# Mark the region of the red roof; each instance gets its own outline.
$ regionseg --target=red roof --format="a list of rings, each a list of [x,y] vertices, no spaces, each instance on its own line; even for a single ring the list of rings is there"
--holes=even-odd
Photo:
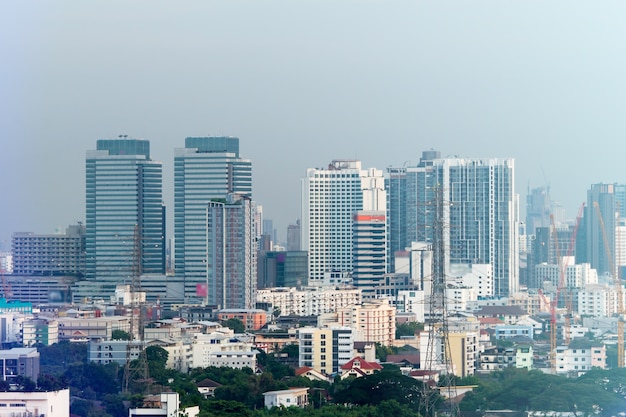
[[[494,317],[484,317],[478,319],[481,324],[503,324],[503,322],[501,319]]]
[[[355,357],[345,364],[341,366],[341,370],[359,369],[366,370],[380,370],[384,368],[378,363],[376,362],[369,362],[360,357]],[[358,366],[355,365],[355,362],[357,362]]]
[[[313,368],[305,366],[304,366],[295,370],[295,374],[296,376],[300,376],[307,373],[308,372],[313,370]]]

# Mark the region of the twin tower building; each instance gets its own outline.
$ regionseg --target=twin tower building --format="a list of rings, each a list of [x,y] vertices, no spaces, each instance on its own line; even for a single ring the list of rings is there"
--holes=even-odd
[[[254,219],[254,205],[252,201],[252,161],[240,157],[238,137],[187,137],[184,148],[175,149],[174,168],[174,276],[166,276],[166,216],[162,187],[162,163],[151,159],[149,140],[123,138],[97,141],[96,150],[88,151],[86,157],[86,278],[78,291],[86,295],[111,295],[118,285],[136,283],[140,278],[142,290],[148,291],[148,297],[157,295],[162,303],[200,303],[229,308],[248,308],[254,306],[256,282]]]
[[[114,293],[115,287],[141,277],[142,288],[165,303],[200,303],[226,308],[253,308],[255,304],[257,234],[258,220],[252,196],[252,162],[240,156],[238,137],[187,137],[184,148],[176,148],[174,159],[174,215],[173,274],[166,275],[166,216],[162,187],[162,163],[151,159],[149,141],[125,138],[98,140],[96,150],[86,152],[86,280],[80,283],[78,292],[91,295]],[[359,161],[336,160],[324,168],[308,169],[302,181],[301,246],[309,255],[309,285],[322,285],[336,274],[340,277],[350,276],[356,285],[368,291],[394,269],[394,253],[403,251],[414,242],[432,242],[436,223],[444,222],[447,263],[491,264],[494,281],[494,296],[505,296],[518,288],[518,199],[514,187],[514,164],[512,159],[476,159],[442,158],[436,151],[427,151],[415,167],[389,168],[387,175],[376,169],[362,169]],[[433,201],[442,201],[441,218],[436,218]]]

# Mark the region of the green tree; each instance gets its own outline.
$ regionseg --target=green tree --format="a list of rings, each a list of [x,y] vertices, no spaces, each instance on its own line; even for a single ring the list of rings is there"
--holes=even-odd
[[[396,339],[400,339],[403,336],[413,336],[419,331],[424,330],[424,324],[416,322],[408,322],[396,325],[396,333],[395,335]]]
[[[231,329],[236,333],[244,333],[246,329],[244,323],[240,320],[236,318],[233,318],[226,320],[221,324],[225,327],[227,327]]]
[[[125,331],[118,329],[116,329],[112,331],[111,339],[114,340],[120,340],[129,341],[132,339],[131,334]]]

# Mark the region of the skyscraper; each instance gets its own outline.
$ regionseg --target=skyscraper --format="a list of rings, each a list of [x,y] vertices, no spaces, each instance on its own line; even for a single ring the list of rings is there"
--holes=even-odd
[[[587,193],[587,203],[584,214],[584,233],[577,235],[578,239],[584,240],[584,244],[577,246],[582,250],[575,255],[577,263],[589,262],[592,268],[596,269],[599,275],[612,274],[611,267],[611,257],[618,267],[619,262],[616,256],[616,232],[619,220],[624,218],[626,211],[625,203],[626,199],[626,185],[598,183],[591,186]],[[599,210],[604,226],[604,232],[598,214]],[[605,247],[604,238],[605,232],[608,248]]]
[[[208,203],[213,199],[224,198],[230,193],[239,193],[250,197],[252,193],[252,162],[239,156],[239,139],[234,137],[187,137],[185,141],[185,148],[175,149],[174,179],[175,219],[174,223],[175,243],[174,251],[175,259],[174,263],[176,276],[183,278],[185,299],[189,301],[204,301],[205,297],[196,294],[196,285],[206,283],[208,271],[207,266],[207,228],[206,220]]]
[[[301,230],[302,250],[309,250],[309,285],[315,286],[323,284],[324,274],[333,271],[352,273],[353,264],[353,250],[352,229],[353,215],[360,210],[386,211],[386,196],[382,171],[372,168],[367,170],[361,169],[361,162],[356,160],[333,160],[326,169],[308,169],[302,183],[302,226]]]
[[[257,274],[256,249],[256,233],[254,223],[254,204],[247,195],[237,194],[228,194],[226,199],[214,200],[208,203],[207,216],[207,297],[207,304],[216,305],[222,308],[232,308],[249,309],[254,308],[256,300]]]
[[[391,195],[390,202],[398,201],[401,206],[391,208],[390,213],[405,209],[406,223],[406,247],[412,242],[433,242],[434,206],[437,198],[443,203],[444,241],[449,263],[474,264],[492,264],[494,276],[494,293],[498,296],[505,296],[519,289],[519,253],[518,246],[519,202],[514,186],[514,161],[510,159],[484,159],[440,158],[437,152],[429,151],[424,154],[419,166],[406,168],[404,200]],[[390,235],[390,241],[395,242],[394,237]]]
[[[85,237],[86,259],[86,279],[108,284],[107,290],[114,290],[115,285],[129,283],[135,273],[146,273],[165,274],[165,211],[162,199],[162,162],[152,160],[150,154],[150,143],[146,139],[99,139],[95,150],[88,151],[86,157],[86,230]]]
[[[352,275],[354,286],[362,291],[363,299],[375,298],[375,289],[384,283],[384,276],[387,271],[386,266],[386,258],[387,244],[386,215],[384,211],[357,211],[353,217],[353,271]]]
[[[549,189],[548,187],[540,187],[528,191],[526,202],[526,230],[528,235],[536,235],[536,229],[540,227],[550,227],[551,223],[550,219],[551,209],[551,205]]]

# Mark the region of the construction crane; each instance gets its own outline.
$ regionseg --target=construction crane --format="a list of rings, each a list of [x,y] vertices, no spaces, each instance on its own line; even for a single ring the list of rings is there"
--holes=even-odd
[[[618,316],[617,327],[617,339],[618,361],[618,367],[622,369],[625,365],[624,348],[624,311],[622,289],[622,284],[611,251],[603,219],[598,202],[593,202],[598,218],[603,238],[603,241],[611,273],[613,275],[614,285],[614,289],[616,293],[617,301],[617,312]]]
[[[550,311],[551,315],[550,322],[550,360],[552,371],[556,371],[557,330],[557,316],[556,312],[558,304],[560,293],[566,286],[566,278],[569,259],[571,258],[575,245],[577,233],[585,206],[584,202],[580,207],[577,215],[574,227],[572,231],[572,235],[568,244],[566,256],[561,258],[558,236],[553,214],[550,215],[551,227],[554,239],[556,262],[559,273],[559,279],[555,293],[554,299],[550,301]],[[570,321],[571,313],[571,301],[567,303],[567,312],[565,316],[565,321],[563,330],[565,343],[569,344]]]
[[[565,345],[569,345],[571,337],[572,300],[572,294],[570,288],[566,302],[566,311],[564,327],[568,332],[564,332]],[[578,229],[584,212],[585,204],[583,203],[579,209],[568,247],[567,258],[571,257],[575,246]],[[567,270],[566,265],[562,265],[561,268],[560,287],[565,288],[565,278]]]

